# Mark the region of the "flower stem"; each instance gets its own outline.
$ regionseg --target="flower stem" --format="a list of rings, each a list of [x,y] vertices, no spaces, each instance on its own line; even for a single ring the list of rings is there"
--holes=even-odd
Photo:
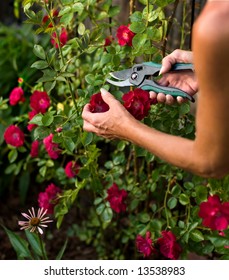
[[[37,230],[37,233],[39,240],[41,250],[42,254],[44,260],[47,260],[48,259],[46,253],[44,249],[44,245],[41,237],[41,235]]]

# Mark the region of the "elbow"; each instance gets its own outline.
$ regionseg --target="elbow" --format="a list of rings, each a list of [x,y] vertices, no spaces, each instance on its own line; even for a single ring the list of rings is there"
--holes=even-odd
[[[209,160],[209,158],[204,159],[206,160],[199,161],[197,165],[196,166],[196,174],[204,178],[207,178],[220,179],[224,177],[229,174],[229,163],[227,164],[221,162],[223,161],[215,160]]]

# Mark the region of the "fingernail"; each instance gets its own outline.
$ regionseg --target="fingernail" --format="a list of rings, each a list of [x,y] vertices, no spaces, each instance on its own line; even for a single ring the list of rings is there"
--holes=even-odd
[[[107,92],[107,90],[103,88],[100,89],[101,93],[102,94],[106,94]]]

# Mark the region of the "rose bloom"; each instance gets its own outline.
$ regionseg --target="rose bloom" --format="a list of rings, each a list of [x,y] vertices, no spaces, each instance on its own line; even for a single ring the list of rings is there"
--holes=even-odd
[[[17,105],[20,102],[25,102],[24,92],[22,88],[20,87],[15,87],[11,92],[9,97],[9,101],[10,105],[15,106],[13,105]]]
[[[31,145],[31,149],[30,154],[32,158],[38,157],[39,151],[39,142],[40,141],[37,140],[33,141]]]
[[[147,91],[145,91],[139,88],[138,88],[133,91],[130,91],[122,96],[122,100],[124,101],[124,106],[137,120],[141,120],[148,115],[150,108],[151,101],[150,99],[149,92]]]
[[[58,158],[60,153],[61,153],[61,151],[58,146],[58,144],[53,142],[52,139],[53,141],[53,134],[50,134],[50,135],[43,139],[43,143],[48,154],[51,159],[56,159]]]
[[[228,227],[229,221],[229,202],[227,202],[221,203],[220,200],[219,196],[215,195],[211,196],[209,196],[207,202],[202,202],[200,205],[199,213],[198,214],[203,220],[202,222],[204,226],[211,228],[213,230],[217,230],[221,231],[226,229]]]
[[[77,163],[73,161],[70,161],[66,164],[65,169],[65,173],[68,178],[72,178],[76,176],[79,173],[80,167]]]
[[[119,190],[119,189],[116,183],[113,183],[113,184],[107,191],[108,196],[107,197],[108,202],[109,200],[110,206],[114,211],[118,213],[127,211],[126,210],[126,206],[125,201],[128,195],[126,191],[122,189],[123,190]]]
[[[68,34],[66,29],[64,28],[63,27],[59,36],[60,43],[60,47],[64,47],[62,46],[66,45],[68,38]],[[55,31],[54,33],[52,33],[51,37],[51,41],[52,45],[56,48],[58,48],[59,44],[58,46],[59,43],[57,39],[57,35]]]
[[[42,114],[46,112],[50,105],[50,99],[47,93],[46,92],[36,91],[38,90],[34,91],[30,98],[30,107],[37,113],[42,113]]]
[[[136,34],[132,32],[129,28],[130,25],[125,26],[123,25],[121,26],[117,29],[116,37],[117,35],[119,45],[122,46],[128,45],[126,46],[132,46],[132,40],[135,35]]]
[[[159,245],[161,254],[167,258],[169,259],[176,260],[178,259],[182,250],[180,245],[178,244],[176,240],[176,236],[170,231],[161,231],[162,237],[158,238],[157,242]]]
[[[31,119],[38,113],[34,111],[30,111],[32,112],[28,112],[28,113],[29,120],[33,120]],[[27,127],[28,130],[31,131],[36,127],[38,126],[35,124],[28,124]]]
[[[24,142],[25,139],[24,134],[20,128],[15,125],[11,125],[5,130],[4,134],[4,138],[7,144],[10,144],[11,146],[18,147],[23,146]]]
[[[57,204],[59,199],[58,196],[62,191],[60,188],[55,185],[56,184],[51,183],[45,190],[44,192],[40,192],[38,196],[38,199],[39,207],[46,209],[48,214],[53,214],[54,212],[54,208]]]
[[[93,94],[90,99],[90,110],[92,113],[96,113],[105,112],[109,110],[109,108],[108,104],[104,102],[104,99],[103,101],[100,91],[99,93]]]
[[[149,257],[155,250],[155,249],[152,245],[151,233],[148,231],[146,232],[146,236],[145,238],[140,235],[137,235],[136,240],[136,246],[139,252],[143,254],[145,258],[146,257]]]

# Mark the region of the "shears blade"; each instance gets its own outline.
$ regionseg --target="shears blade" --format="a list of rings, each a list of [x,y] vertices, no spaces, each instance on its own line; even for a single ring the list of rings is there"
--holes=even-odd
[[[127,69],[119,71],[113,72],[111,72],[109,73],[111,77],[112,77],[118,80],[123,80],[123,81],[129,78],[130,78],[130,77],[132,73],[132,67],[131,69]]]
[[[132,86],[132,83],[129,82],[129,79],[122,81],[115,81],[107,78],[106,81],[109,83],[119,87]]]

